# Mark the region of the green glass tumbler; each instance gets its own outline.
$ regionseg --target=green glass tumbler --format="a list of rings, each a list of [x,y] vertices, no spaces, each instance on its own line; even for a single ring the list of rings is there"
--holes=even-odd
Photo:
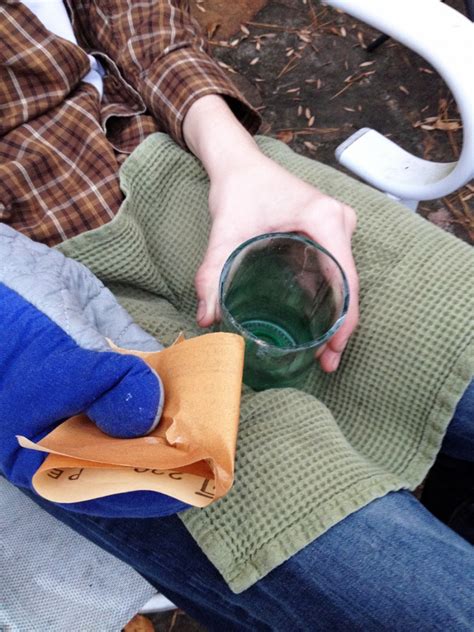
[[[307,238],[295,233],[268,233],[251,239],[240,245],[227,259],[220,277],[219,295],[221,315],[220,330],[243,335],[245,342],[244,382],[256,390],[278,387],[297,386],[301,384],[308,369],[314,361],[315,350],[329,340],[343,323],[349,304],[349,293],[347,279],[339,263],[326,249]]]

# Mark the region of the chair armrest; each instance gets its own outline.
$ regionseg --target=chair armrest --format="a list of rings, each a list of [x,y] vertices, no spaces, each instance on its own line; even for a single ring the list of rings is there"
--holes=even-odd
[[[453,163],[434,163],[414,156],[377,132],[366,128],[353,135],[336,150],[336,156],[341,163],[378,188],[400,198],[421,200],[442,197],[463,185],[474,176],[474,81],[472,77],[472,69],[474,65],[474,24],[461,14],[438,0],[388,0],[381,5],[380,0],[326,0],[327,4],[343,10],[393,37],[425,58],[441,75],[449,87],[457,104],[463,124],[463,148],[458,161]]]
[[[446,163],[432,162],[419,158],[408,152],[389,139],[373,129],[363,127],[348,138],[336,148],[335,154],[340,163],[372,185],[384,191],[405,199],[410,186],[411,199],[429,199],[424,197],[419,197],[427,187],[431,188],[438,183],[446,180],[447,176],[458,166],[457,162]],[[398,188],[396,194],[394,188],[402,183],[405,189]]]
[[[139,610],[139,614],[150,614],[159,612],[163,612],[171,610],[176,609],[176,606],[163,595],[161,593],[157,593],[150,598]]]

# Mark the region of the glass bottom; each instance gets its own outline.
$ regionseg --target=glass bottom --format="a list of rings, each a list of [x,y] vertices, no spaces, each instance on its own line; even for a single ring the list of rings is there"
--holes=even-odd
[[[298,345],[298,342],[295,336],[293,335],[286,329],[276,323],[268,320],[258,319],[251,319],[241,322],[241,325],[248,331],[260,339],[279,348],[289,347]]]
[[[258,339],[279,349],[286,348],[294,348],[312,341],[320,333],[311,331],[309,320],[300,313],[278,305],[271,314],[265,309],[247,310],[247,313],[236,314],[240,324],[246,330],[254,335]]]
[[[267,306],[252,306],[253,309],[234,309],[233,314],[243,329],[254,337],[245,339],[246,346],[243,381],[256,390],[281,387],[297,386],[304,380],[305,373],[314,361],[314,348],[300,349],[301,346],[311,342],[324,333],[326,322],[318,323],[321,327],[321,331],[312,331],[312,323],[301,313],[283,304],[272,305],[271,311]],[[221,324],[221,329],[235,331],[234,326],[224,320]]]

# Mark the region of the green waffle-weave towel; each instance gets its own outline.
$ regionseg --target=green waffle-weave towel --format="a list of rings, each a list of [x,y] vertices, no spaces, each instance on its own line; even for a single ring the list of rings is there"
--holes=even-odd
[[[423,479],[435,457],[456,404],[474,372],[472,315],[474,311],[474,265],[472,249],[379,193],[330,168],[296,154],[280,142],[262,137],[257,140],[266,154],[318,188],[356,208],[359,224],[352,244],[360,276],[361,321],[336,374],[326,375],[314,364],[304,390],[289,389],[270,390],[258,393],[245,389],[242,402],[235,484],[229,495],[204,510],[192,509],[180,515],[186,527],[235,592],[244,590],[346,516],[391,490],[414,489]],[[118,215],[109,224],[64,242],[59,248],[67,255],[83,262],[107,285],[142,327],[168,345],[182,329],[189,336],[200,334],[194,320],[196,301],[193,286],[194,275],[206,248],[209,225],[207,206],[208,178],[196,159],[176,146],[166,135],[156,134],[141,144],[122,166],[121,179],[126,198]]]

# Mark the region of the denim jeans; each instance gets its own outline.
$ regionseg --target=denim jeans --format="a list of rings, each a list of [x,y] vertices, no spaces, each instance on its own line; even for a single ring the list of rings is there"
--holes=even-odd
[[[416,631],[471,632],[474,628],[474,547],[435,518],[408,491],[399,491],[376,500],[346,518],[241,594],[232,593],[176,516],[156,519],[101,519],[70,513],[35,498],[48,511],[80,533],[131,565],[175,603],[211,630],[227,631],[365,631]],[[473,381],[458,406],[442,448],[451,456],[474,461],[474,385]]]

